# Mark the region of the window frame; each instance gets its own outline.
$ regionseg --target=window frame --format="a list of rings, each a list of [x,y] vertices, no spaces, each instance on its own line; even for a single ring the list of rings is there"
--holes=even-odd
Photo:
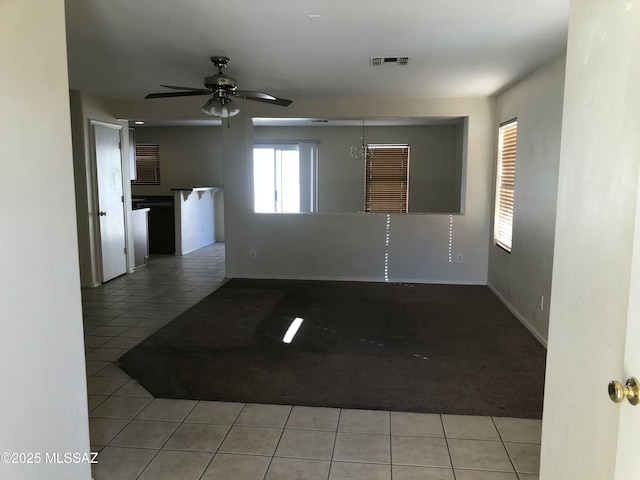
[[[409,184],[410,144],[367,144],[366,149],[364,180],[364,212],[369,213],[407,213],[409,208]]]
[[[137,144],[134,146],[135,178],[131,182],[132,185],[161,185],[160,166],[160,149],[159,144]]]
[[[253,144],[252,151],[252,175],[251,179],[252,189],[252,212],[260,214],[283,214],[312,213],[317,211],[317,175],[318,141],[312,141],[286,140],[280,141],[267,140],[265,141],[257,141]],[[276,206],[275,211],[256,211],[255,198],[256,187],[255,166],[255,159],[253,153],[255,149],[292,150],[298,150],[299,172],[299,183],[300,209],[296,212],[277,210],[277,196],[282,196],[274,191],[274,203]],[[274,177],[276,184],[276,190],[278,190],[277,172]],[[278,168],[274,163],[274,169]]]
[[[513,246],[513,223],[515,199],[515,190],[517,155],[518,119],[516,117],[501,123],[498,129],[498,149],[496,175],[493,239],[495,245],[511,255]]]

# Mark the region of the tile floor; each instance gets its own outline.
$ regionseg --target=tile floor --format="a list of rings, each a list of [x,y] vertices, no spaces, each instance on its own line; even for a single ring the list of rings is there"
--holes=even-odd
[[[216,244],[184,256],[154,256],[147,266],[96,288],[82,290],[88,382],[89,418],[92,450],[100,452],[93,472],[95,480],[317,480],[538,480],[541,422],[536,420],[305,407],[153,398],[146,390],[113,363],[120,355],[215,290],[224,279],[224,244]]]

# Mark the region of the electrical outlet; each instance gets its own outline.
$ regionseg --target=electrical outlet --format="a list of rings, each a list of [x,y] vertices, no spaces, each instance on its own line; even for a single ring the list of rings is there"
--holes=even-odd
[[[463,255],[462,253],[458,253],[456,258],[456,262],[459,263],[463,263]]]
[[[542,312],[544,309],[544,297],[545,296],[541,295],[539,297],[539,307]]]
[[[256,259],[257,257],[257,253],[255,249],[251,249],[253,250],[250,250],[249,255],[250,259]]]

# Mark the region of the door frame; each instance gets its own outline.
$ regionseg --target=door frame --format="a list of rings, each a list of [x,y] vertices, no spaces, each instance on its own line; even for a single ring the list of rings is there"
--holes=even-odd
[[[126,261],[126,274],[134,271],[134,262],[131,228],[131,193],[130,182],[124,181],[129,170],[129,159],[127,154],[129,141],[127,129],[125,136],[125,130],[121,124],[89,119],[88,124],[90,161],[87,181],[88,185],[88,210],[90,225],[90,236],[93,285],[97,286],[101,284],[103,276],[101,257],[102,253],[100,223],[98,214],[99,210],[99,202],[97,168],[97,159],[95,127],[103,127],[118,130],[120,145],[120,158],[122,173],[122,183],[124,200],[123,204],[125,229]]]

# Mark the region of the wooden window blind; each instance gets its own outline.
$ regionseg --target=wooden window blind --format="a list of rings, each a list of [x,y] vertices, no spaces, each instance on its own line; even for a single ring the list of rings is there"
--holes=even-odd
[[[135,152],[136,178],[131,184],[144,185],[160,185],[160,170],[159,145],[135,145]]]
[[[365,212],[406,213],[408,208],[409,145],[378,145],[371,144],[367,146],[368,156],[365,169]]]
[[[498,161],[498,172],[496,194],[496,200],[494,230],[494,238],[495,244],[509,252],[512,250],[512,239],[516,162],[517,132],[517,118],[500,126],[499,130]]]

